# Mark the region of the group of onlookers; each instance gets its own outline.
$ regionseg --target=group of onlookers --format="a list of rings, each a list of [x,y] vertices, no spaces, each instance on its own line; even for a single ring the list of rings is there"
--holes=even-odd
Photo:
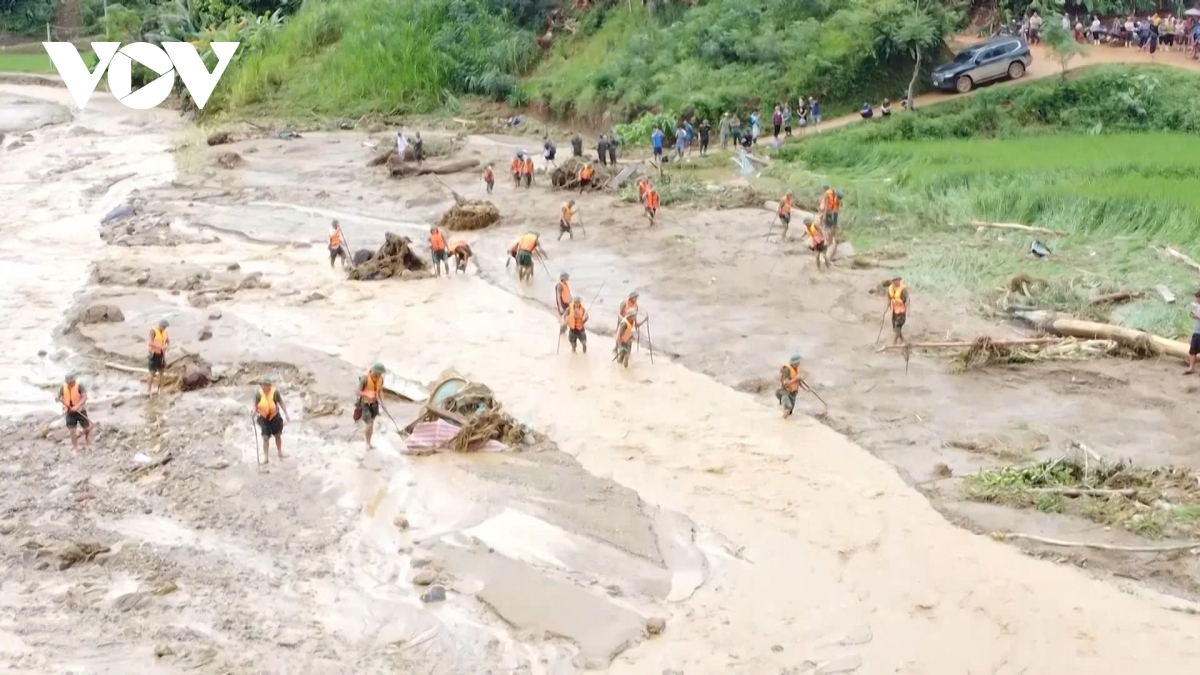
[[[1124,18],[1114,17],[1108,22],[1094,15],[1089,24],[1084,25],[1085,17],[1077,17],[1073,24],[1070,16],[1064,12],[1062,19],[1064,29],[1072,31],[1076,41],[1083,42],[1091,41],[1095,46],[1103,43],[1124,47],[1134,47],[1154,53],[1161,47],[1166,52],[1177,48],[1193,58],[1200,58],[1200,23],[1195,16],[1187,15],[1179,17],[1169,14],[1154,14],[1144,17],[1130,15]]]

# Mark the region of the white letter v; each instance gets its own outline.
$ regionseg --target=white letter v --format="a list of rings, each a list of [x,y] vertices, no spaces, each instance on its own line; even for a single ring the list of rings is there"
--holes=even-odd
[[[98,63],[94,71],[89,73],[85,63],[73,44],[66,42],[42,42],[45,48],[59,74],[78,107],[83,109],[120,46],[120,42],[93,42],[91,45],[98,58]]]

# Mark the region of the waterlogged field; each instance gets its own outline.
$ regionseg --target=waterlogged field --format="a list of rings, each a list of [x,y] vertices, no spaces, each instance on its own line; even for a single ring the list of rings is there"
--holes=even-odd
[[[1092,295],[1125,290],[1146,290],[1163,283],[1186,299],[1198,283],[1191,271],[1165,258],[1154,246],[1170,246],[1193,255],[1200,224],[1200,138],[1189,134],[1155,133],[1102,135],[1047,133],[1016,138],[907,140],[860,143],[832,136],[809,143],[801,153],[806,170],[844,188],[850,208],[848,227],[859,249],[903,255],[902,271],[919,288],[990,304],[1012,300],[1010,282],[1021,274],[1046,283],[1033,283],[1033,296],[1019,301],[1170,335],[1181,335],[1191,330],[1184,310],[1150,296],[1115,309],[1091,304]],[[1027,224],[1052,229],[1063,235],[1040,235],[992,229],[976,232],[971,220]],[[1035,236],[1053,251],[1049,258],[1039,259],[1028,252]]]

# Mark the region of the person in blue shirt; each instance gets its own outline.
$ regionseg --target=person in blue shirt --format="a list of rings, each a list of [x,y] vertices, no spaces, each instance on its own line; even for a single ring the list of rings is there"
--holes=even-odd
[[[869,119],[873,118],[873,110],[869,102],[864,102],[862,107],[860,110],[860,114],[863,119]]]
[[[821,120],[819,103],[814,97],[810,97],[809,99],[812,122],[814,126],[819,125]]]
[[[656,128],[652,133],[652,142],[653,152],[655,159],[660,161],[663,153],[663,146],[664,134],[660,129]]]

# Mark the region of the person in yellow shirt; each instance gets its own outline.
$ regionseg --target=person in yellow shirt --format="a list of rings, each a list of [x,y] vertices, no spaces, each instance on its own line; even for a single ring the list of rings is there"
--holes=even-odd
[[[77,374],[71,373],[65,377],[65,381],[59,395],[59,399],[63,406],[66,426],[69,431],[73,451],[78,451],[78,428],[82,427],[85,446],[90,449],[91,445],[91,424],[86,407],[88,399],[86,388],[77,381]]]
[[[259,383],[259,389],[255,392],[253,412],[262,437],[263,464],[269,463],[269,451],[270,439],[274,436],[277,456],[281,461],[284,457],[282,451],[282,433],[284,421],[288,416],[280,394],[269,377],[263,377]]]
[[[355,420],[360,419],[366,424],[366,438],[367,450],[373,449],[372,441],[373,435],[373,426],[381,411],[386,412],[386,406],[384,402],[383,393],[385,366],[381,363],[375,363],[368,372],[358,379],[358,396],[355,408]]]
[[[149,374],[148,381],[148,393],[153,394],[154,384],[157,379],[159,394],[162,386],[166,364],[166,354],[170,342],[167,330],[169,323],[166,319],[161,319],[156,326],[151,328],[147,344],[149,352],[148,367]]]

